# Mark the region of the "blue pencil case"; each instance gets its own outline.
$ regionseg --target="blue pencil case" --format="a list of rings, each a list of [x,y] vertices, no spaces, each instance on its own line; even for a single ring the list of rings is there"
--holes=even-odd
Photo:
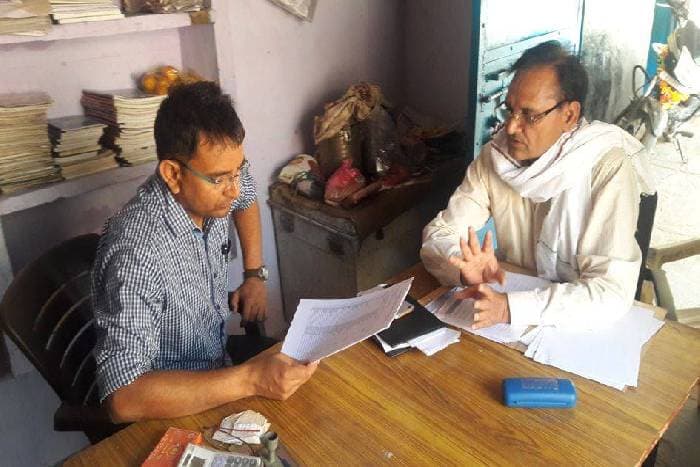
[[[530,408],[571,408],[576,406],[576,391],[572,381],[567,379],[545,378],[505,378],[502,383],[504,404],[509,407]]]

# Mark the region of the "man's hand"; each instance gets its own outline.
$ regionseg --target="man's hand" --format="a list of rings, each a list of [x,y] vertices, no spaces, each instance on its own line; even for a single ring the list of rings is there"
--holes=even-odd
[[[242,316],[241,323],[248,322],[261,321],[265,320],[267,309],[267,295],[265,282],[256,278],[250,278],[245,280],[241,286],[231,295],[230,304],[230,308],[235,312],[240,312]]]
[[[510,314],[507,296],[506,294],[494,291],[491,287],[485,284],[479,284],[467,288],[455,294],[455,298],[464,299],[472,298],[475,300],[474,305],[473,323],[471,327],[474,330],[491,326],[498,323],[510,323]]]
[[[280,352],[276,346],[259,354],[243,365],[249,365],[253,374],[253,388],[255,395],[277,400],[286,400],[304,383],[312,376],[318,366],[318,362],[303,364]]]
[[[464,239],[460,237],[460,247],[462,254],[462,258],[454,256],[449,258],[450,263],[455,266],[460,270],[460,278],[463,285],[472,285],[493,282],[504,284],[505,280],[505,273],[500,267],[494,253],[491,230],[487,232],[484,241],[483,247],[479,245],[479,241],[473,228],[469,227],[469,237],[468,242]]]

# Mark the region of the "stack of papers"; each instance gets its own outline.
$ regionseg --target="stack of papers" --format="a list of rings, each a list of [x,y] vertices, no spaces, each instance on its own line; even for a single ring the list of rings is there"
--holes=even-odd
[[[49,135],[52,146],[52,153],[55,163],[61,168],[61,172],[64,178],[69,179],[102,171],[110,168],[119,167],[114,157],[115,153],[109,149],[103,150],[99,142],[107,125],[89,117],[79,116],[69,116],[49,120]]]
[[[247,410],[242,412],[225,417],[217,430],[213,435],[213,439],[227,444],[243,445],[243,443],[252,444],[260,444],[260,437],[266,433],[270,428],[270,424],[266,418],[261,414],[251,410]]]
[[[46,93],[37,93],[11,94],[0,94],[0,189],[3,193],[7,193],[61,179],[60,174],[51,157],[51,149],[47,129],[47,111],[51,103],[51,99]]]
[[[459,342],[460,332],[446,327],[442,327],[431,332],[408,340],[392,346],[381,338],[379,334],[375,336],[377,340],[380,344],[384,352],[392,356],[399,354],[402,349],[416,348],[428,356],[431,356],[450,345]]]
[[[621,390],[626,386],[637,386],[642,346],[662,327],[663,322],[655,318],[650,310],[634,306],[617,322],[608,329],[584,330],[564,329],[552,326],[539,326],[529,330],[523,327],[500,324],[478,330],[472,330],[473,318],[473,300],[457,300],[453,294],[460,289],[455,288],[436,300],[428,307],[442,321],[493,341],[501,343],[520,342],[527,346],[525,356],[543,364],[547,364]],[[506,286],[491,285],[494,289],[502,293],[533,290],[549,286],[550,282],[540,278],[511,273],[506,273]]]
[[[655,318],[651,310],[633,306],[612,328],[597,330],[572,330],[541,326],[524,335],[521,341],[529,347],[524,355],[540,363],[547,364],[621,390],[628,386],[637,387],[642,347],[663,325],[663,322]]]
[[[81,100],[86,115],[93,117],[108,125],[103,140],[103,145],[116,151],[119,162],[125,165],[135,165],[157,159],[153,131],[153,127],[158,109],[161,103],[166,97],[165,95],[150,95],[135,89],[113,91],[84,91]]]
[[[301,362],[311,362],[319,360],[351,346],[389,327],[406,296],[411,285],[413,277],[387,288],[374,291],[355,298],[328,300],[311,300],[301,299],[283,344],[281,352]]]
[[[49,0],[0,0],[0,35],[6,34],[25,35],[32,35],[37,36],[44,35],[51,29],[51,22],[49,18],[50,6]]]
[[[119,19],[124,17],[119,7],[110,0],[51,0],[51,15],[55,23],[64,24],[82,22],[101,21]]]

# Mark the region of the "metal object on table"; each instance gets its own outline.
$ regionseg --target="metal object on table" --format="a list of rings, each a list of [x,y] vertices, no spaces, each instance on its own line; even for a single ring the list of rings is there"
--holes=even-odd
[[[352,161],[352,165],[357,168],[361,167],[362,161],[362,132],[361,125],[356,124],[354,125],[345,125],[337,135],[323,140],[318,144],[317,157],[320,168],[323,175],[326,179],[341,166],[342,161],[348,159]]]

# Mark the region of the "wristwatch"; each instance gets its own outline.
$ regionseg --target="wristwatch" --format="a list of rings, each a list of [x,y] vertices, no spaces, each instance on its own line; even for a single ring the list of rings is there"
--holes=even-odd
[[[264,264],[258,268],[252,269],[245,269],[243,273],[244,280],[250,278],[257,278],[263,281],[267,281],[268,277],[268,270]]]

